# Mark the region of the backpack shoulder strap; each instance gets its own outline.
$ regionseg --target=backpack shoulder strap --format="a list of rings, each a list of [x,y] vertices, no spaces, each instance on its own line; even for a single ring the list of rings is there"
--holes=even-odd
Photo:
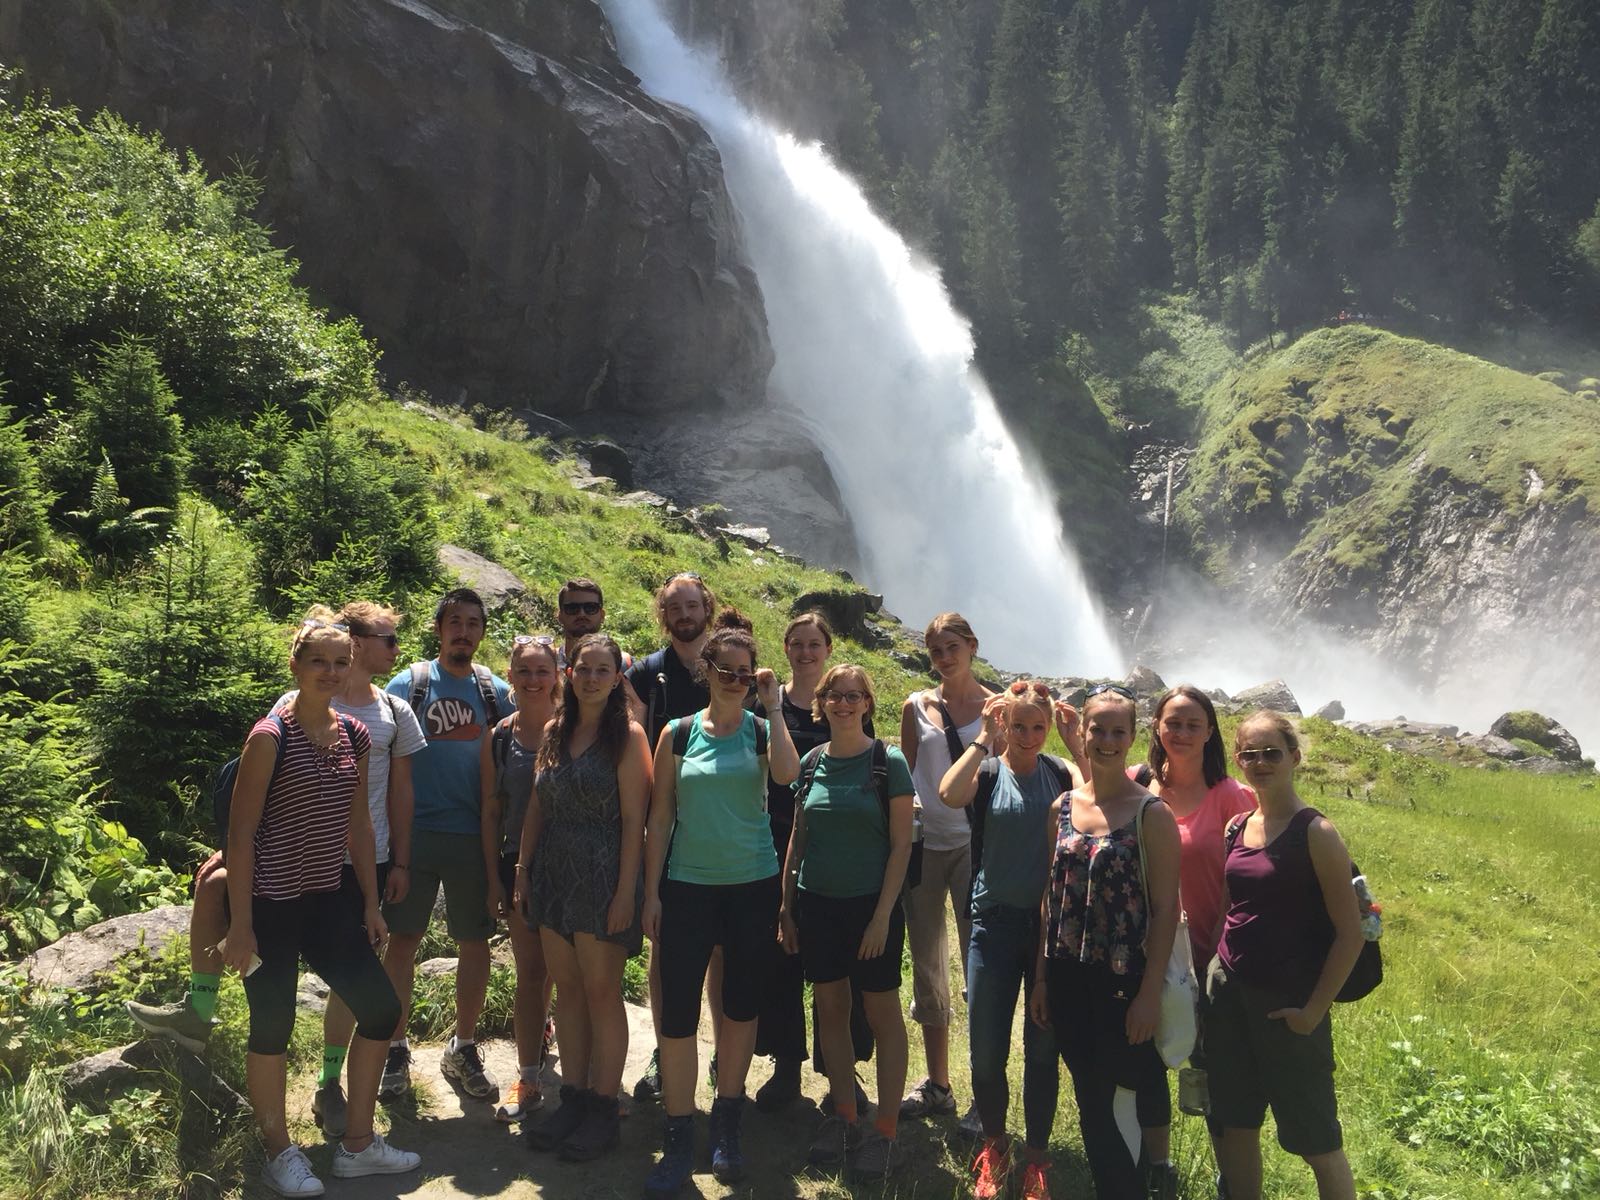
[[[427,661],[414,661],[410,667],[410,694],[409,703],[414,712],[420,716],[424,708],[429,687],[430,665]]]
[[[944,726],[944,733],[952,764],[960,757],[964,750],[955,723],[948,707],[942,698],[935,697],[934,701]]]
[[[824,746],[820,745],[813,748],[802,757],[799,774],[793,786],[796,804],[802,803],[810,788],[823,753]]]
[[[493,763],[497,771],[503,770],[509,756],[509,745],[512,734],[512,717],[505,717],[494,726],[491,735],[491,754]]]
[[[887,821],[890,817],[890,802],[888,774],[887,746],[882,739],[873,738],[870,772],[871,782],[879,798]]]
[[[1250,813],[1236,813],[1230,820],[1225,829],[1224,837],[1225,851],[1225,858],[1237,842],[1243,828],[1249,817]]]
[[[975,835],[981,838],[981,830],[991,803],[994,790],[997,784],[1000,764],[998,757],[990,756],[985,758],[979,767],[973,799],[966,807],[966,814],[970,827],[975,831]]]
[[[490,723],[497,723],[501,717],[501,709],[492,674],[486,666],[474,662],[473,671],[476,684],[485,706],[486,714]]]
[[[379,693],[382,698],[390,716],[391,722],[398,726],[399,722],[398,720],[397,699],[385,689],[380,689]]]
[[[1142,763],[1136,770],[1132,777],[1134,782],[1143,787],[1148,788],[1151,782],[1155,781],[1155,772],[1149,763]]]
[[[690,716],[672,719],[669,723],[673,729],[672,742],[672,751],[675,757],[681,759],[686,755],[692,731],[691,722],[699,719],[700,715],[698,712]]]

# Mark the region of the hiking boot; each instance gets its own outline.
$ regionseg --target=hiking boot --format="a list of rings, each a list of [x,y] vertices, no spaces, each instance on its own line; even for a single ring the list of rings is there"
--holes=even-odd
[[[652,1053],[647,1071],[636,1083],[633,1089],[633,1098],[640,1102],[659,1102],[661,1098],[661,1087],[659,1057],[659,1050],[652,1051]]]
[[[903,1098],[900,1106],[899,1115],[900,1119],[912,1119],[930,1116],[951,1114],[956,1110],[953,1092],[947,1087],[942,1086],[925,1077],[914,1086]]]
[[[534,1123],[523,1122],[523,1141],[531,1149],[537,1151],[555,1151],[579,1127],[585,1117],[584,1093],[573,1086],[563,1084],[559,1090],[560,1103],[556,1110]]]
[[[1005,1191],[1010,1172],[1010,1158],[1008,1148],[1000,1138],[989,1138],[984,1141],[973,1163],[973,1194],[976,1200],[993,1200]]]
[[[440,1057],[440,1070],[445,1077],[455,1083],[471,1098],[484,1100],[494,1098],[498,1093],[498,1083],[485,1067],[475,1042],[457,1044],[452,1040]]]
[[[390,1146],[381,1135],[374,1134],[371,1143],[360,1152],[350,1152],[342,1144],[336,1145],[332,1170],[333,1175],[338,1178],[350,1178],[374,1175],[385,1175],[405,1173],[417,1169],[420,1164],[420,1155]]]
[[[983,1139],[984,1134],[981,1119],[974,1103],[958,1122],[955,1133],[960,1137],[968,1140],[975,1144]]]
[[[813,1138],[808,1153],[808,1162],[813,1166],[835,1173],[843,1169],[850,1155],[857,1147],[860,1141],[860,1129],[837,1114],[824,1117]]]
[[[338,1079],[318,1087],[312,1098],[312,1117],[319,1122],[324,1136],[330,1140],[343,1137],[346,1129],[346,1097]]]
[[[1174,1165],[1170,1162],[1148,1164],[1145,1169],[1145,1189],[1148,1200],[1177,1200],[1178,1194],[1179,1173]]]
[[[757,1090],[754,1099],[755,1108],[762,1113],[771,1113],[781,1111],[800,1098],[801,1092],[801,1060],[775,1057],[773,1076]]]
[[[662,1155],[647,1177],[644,1192],[645,1200],[667,1200],[676,1196],[692,1175],[693,1157],[693,1116],[687,1115],[679,1117],[668,1117],[664,1123]]]
[[[617,1098],[601,1096],[591,1090],[583,1094],[584,1114],[581,1124],[560,1145],[560,1157],[565,1161],[586,1162],[595,1159],[618,1145],[620,1138],[620,1121]]]
[[[1045,1163],[1030,1161],[1025,1164],[1022,1185],[1021,1200],[1051,1200]]]
[[[745,1096],[735,1097],[716,1097],[709,1116],[710,1137],[712,1152],[712,1174],[718,1181],[730,1184],[743,1179],[745,1162],[740,1143],[742,1111],[745,1103]]]
[[[276,1194],[286,1197],[312,1197],[324,1195],[324,1185],[314,1172],[311,1164],[299,1146],[292,1144],[277,1155],[267,1160],[262,1169],[262,1183]]]
[[[542,1107],[543,1101],[541,1086],[537,1080],[530,1082],[519,1077],[513,1084],[496,1109],[495,1114],[496,1120],[507,1123],[512,1123],[521,1121]]]
[[[147,1005],[131,1001],[125,1002],[125,1008],[132,1019],[150,1033],[173,1041],[195,1054],[203,1054],[216,1021],[201,1018],[186,1000],[166,1005]]]
[[[379,1098],[389,1100],[401,1099],[410,1094],[411,1087],[411,1078],[410,1074],[411,1056],[409,1045],[391,1045],[386,1058],[379,1087]]]
[[[860,1181],[883,1182],[904,1165],[905,1154],[897,1139],[888,1138],[873,1125],[863,1134],[860,1144],[848,1160],[848,1170],[852,1180]]]

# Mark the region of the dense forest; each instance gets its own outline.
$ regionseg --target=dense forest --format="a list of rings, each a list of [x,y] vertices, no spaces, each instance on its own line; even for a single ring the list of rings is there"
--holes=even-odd
[[[986,364],[1053,359],[1065,342],[1125,323],[1144,289],[1192,290],[1242,344],[1326,321],[1344,308],[1379,314],[1393,323],[1455,336],[1531,314],[1559,323],[1593,321],[1600,296],[1600,7],[1582,0],[1011,0],[828,0],[804,8],[768,1],[680,0],[697,35],[715,33],[749,96],[807,134],[824,138],[867,181],[894,221],[939,262],[960,305],[974,318]]]

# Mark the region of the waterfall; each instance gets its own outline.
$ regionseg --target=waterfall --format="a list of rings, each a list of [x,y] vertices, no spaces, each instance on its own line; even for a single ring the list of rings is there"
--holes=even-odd
[[[711,135],[722,157],[727,187],[741,219],[746,252],[763,290],[774,357],[770,401],[792,411],[825,456],[860,541],[863,582],[884,593],[888,607],[916,627],[941,610],[959,610],[973,623],[986,657],[1003,668],[1045,674],[1101,675],[1120,671],[1120,656],[1059,521],[1053,492],[1016,445],[975,365],[969,324],[953,307],[933,265],[917,257],[869,205],[861,190],[817,144],[802,143],[758,117],[737,100],[715,54],[686,46],[651,0],[601,0],[624,61],[652,96],[692,112]]]

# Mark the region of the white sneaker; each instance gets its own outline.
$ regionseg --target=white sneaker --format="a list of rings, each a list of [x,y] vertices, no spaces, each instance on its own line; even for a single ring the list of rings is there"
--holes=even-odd
[[[287,1197],[314,1197],[324,1195],[324,1185],[315,1175],[311,1164],[299,1146],[292,1144],[264,1164],[262,1178],[267,1187],[279,1195]]]
[[[341,1143],[336,1145],[332,1170],[333,1175],[339,1179],[381,1174],[400,1174],[416,1169],[420,1164],[420,1155],[395,1148],[387,1144],[383,1137],[375,1134],[371,1143],[359,1153],[349,1152]]]

